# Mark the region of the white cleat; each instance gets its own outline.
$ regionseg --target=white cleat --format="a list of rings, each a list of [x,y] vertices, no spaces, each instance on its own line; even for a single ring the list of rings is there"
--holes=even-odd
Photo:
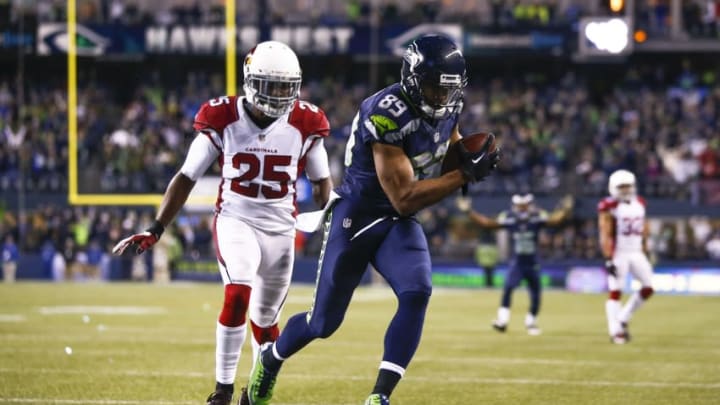
[[[542,330],[536,325],[528,325],[530,326],[526,326],[526,328],[528,335],[533,336],[538,336],[542,334]]]

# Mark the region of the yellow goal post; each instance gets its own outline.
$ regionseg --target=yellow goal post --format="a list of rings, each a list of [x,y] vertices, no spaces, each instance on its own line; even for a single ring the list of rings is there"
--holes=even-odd
[[[67,109],[69,158],[68,165],[68,204],[75,205],[151,206],[159,206],[162,200],[162,194],[87,194],[79,192],[78,183],[78,138],[77,115],[77,96],[78,92],[77,73],[77,15],[76,0],[67,0],[66,27],[68,40],[67,53],[67,88],[68,104]],[[236,95],[236,37],[235,0],[225,0],[225,29],[226,51],[225,55],[226,75],[226,95]],[[213,204],[215,196],[207,193],[208,187],[203,187],[193,191],[188,201],[187,206],[207,206]]]

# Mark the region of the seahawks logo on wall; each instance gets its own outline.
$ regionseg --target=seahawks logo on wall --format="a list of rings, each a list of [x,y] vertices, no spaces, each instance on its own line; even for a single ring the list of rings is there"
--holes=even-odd
[[[388,49],[396,56],[404,57],[407,48],[414,40],[424,35],[431,34],[442,34],[450,38],[457,44],[461,52],[463,48],[463,29],[461,25],[457,24],[420,24],[385,42]],[[408,60],[412,65],[413,60]]]
[[[50,23],[46,24],[42,24],[38,27],[37,44],[37,53],[40,55],[46,55],[58,53],[67,53],[69,44],[66,24],[62,23]],[[104,54],[109,46],[111,41],[88,28],[82,25],[76,25],[76,47],[78,56],[96,56]]]

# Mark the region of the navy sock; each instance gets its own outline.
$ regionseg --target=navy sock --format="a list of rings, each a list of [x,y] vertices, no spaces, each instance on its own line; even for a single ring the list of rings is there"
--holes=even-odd
[[[395,315],[392,320],[385,335],[383,360],[394,364],[402,368],[406,368],[414,354],[418,346],[422,332],[426,310],[429,300],[429,294],[422,292],[408,292],[398,295],[398,308]]]
[[[232,394],[234,391],[234,384],[224,384],[217,382],[216,383],[216,391],[222,391],[227,392]]]
[[[372,394],[382,394],[389,397],[401,378],[400,374],[389,370],[384,369],[380,369],[378,375],[375,385],[373,389]]]

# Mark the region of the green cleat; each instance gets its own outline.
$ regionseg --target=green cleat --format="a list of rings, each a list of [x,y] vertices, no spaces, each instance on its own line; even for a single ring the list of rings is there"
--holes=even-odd
[[[268,350],[272,350],[272,343],[266,343],[261,348],[251,372],[250,378],[247,389],[247,395],[250,405],[265,405],[269,404],[273,394],[273,390],[277,377],[278,373],[268,370],[262,363],[263,354]]]
[[[364,404],[365,405],[390,405],[390,402],[388,397],[382,394],[371,394],[366,400]]]

